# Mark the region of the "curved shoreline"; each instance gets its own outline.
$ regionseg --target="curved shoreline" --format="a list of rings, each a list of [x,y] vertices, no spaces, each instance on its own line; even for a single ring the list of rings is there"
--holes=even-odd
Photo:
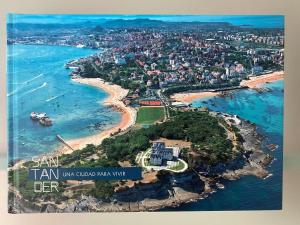
[[[113,127],[106,129],[95,134],[89,136],[72,139],[64,140],[70,147],[69,147],[64,144],[48,152],[44,153],[40,155],[59,156],[65,154],[70,154],[75,151],[84,148],[88,144],[100,145],[104,139],[108,138],[112,134],[127,130],[129,128],[135,124],[137,112],[134,108],[126,106],[121,100],[127,95],[129,90],[124,89],[117,85],[108,83],[99,78],[77,78],[75,79],[71,79],[75,82],[95,87],[100,89],[106,92],[109,96],[100,104],[113,107],[121,113],[121,121]],[[14,164],[11,168],[13,170],[20,168],[27,160],[22,159]]]
[[[72,80],[79,83],[99,88],[110,95],[103,101],[103,105],[110,106],[116,108],[122,115],[121,121],[117,125],[113,127],[96,134],[90,136],[84,137],[68,140],[66,140],[67,144],[71,146],[75,150],[83,148],[88,144],[92,144],[97,145],[101,144],[104,139],[110,137],[111,134],[126,130],[135,124],[136,116],[136,110],[131,107],[126,106],[121,100],[127,95],[129,90],[124,89],[117,85],[113,84],[109,84],[98,78],[77,78]],[[59,155],[64,154],[69,154],[73,152],[70,148],[64,147],[55,152],[59,154]]]
[[[278,71],[268,74],[261,75],[253,77],[250,77],[249,80],[242,80],[240,84],[241,87],[247,87],[252,89],[257,88],[258,88],[262,85],[269,82],[273,82],[284,79],[284,71]],[[199,99],[210,97],[217,96],[221,93],[217,91],[213,92],[214,91],[205,91],[203,92],[191,92],[177,93],[171,96],[173,100],[189,104],[193,102],[194,100]]]
[[[257,88],[266,83],[270,82],[274,82],[279,80],[283,80],[284,78],[284,71],[277,71],[269,74],[259,75],[261,76],[250,77],[249,80],[244,80],[239,84],[242,86],[246,86],[250,88]]]
[[[244,160],[243,166],[235,169],[228,163],[226,170],[221,170],[218,175],[206,176],[200,171],[193,170],[194,177],[189,172],[182,176],[177,177],[177,185],[163,185],[159,182],[144,184],[138,184],[122,192],[115,193],[114,198],[119,204],[112,204],[112,202],[104,202],[94,197],[82,196],[74,199],[70,204],[66,204],[64,208],[59,207],[54,203],[48,203],[46,208],[38,204],[34,204],[23,198],[15,188],[10,187],[10,192],[15,195],[15,200],[9,204],[16,204],[15,213],[28,212],[47,212],[58,213],[71,212],[75,213],[82,212],[128,212],[151,211],[159,211],[165,209],[173,209],[189,203],[203,200],[219,190],[225,188],[222,179],[229,181],[239,180],[243,176],[254,176],[261,179],[266,179],[273,175],[265,168],[274,160],[270,155],[265,153],[261,148],[263,136],[256,131],[256,126],[250,122],[232,116],[228,114],[223,114],[228,120],[233,118],[237,119],[236,124],[242,132],[241,135],[247,140],[243,144],[246,152],[253,152],[246,158],[239,158],[234,164]],[[158,193],[152,190],[163,189],[167,192],[172,193],[168,197],[160,198]],[[123,199],[128,197],[129,199],[133,196],[142,196],[143,198],[137,201],[124,201]],[[87,207],[82,209],[81,202],[85,202]],[[148,194],[153,197],[147,198]],[[194,185],[198,180],[197,186]],[[176,176],[175,173],[170,176]],[[26,211],[19,211],[19,209]]]

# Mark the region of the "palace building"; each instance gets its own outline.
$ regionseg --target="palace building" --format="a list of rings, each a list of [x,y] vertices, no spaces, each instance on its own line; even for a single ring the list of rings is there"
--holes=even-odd
[[[164,142],[153,142],[152,149],[152,153],[150,157],[150,162],[152,165],[156,165],[158,166],[162,165],[163,161],[165,160],[169,161],[173,160],[174,156],[174,153],[173,148],[170,148],[166,147]],[[177,151],[176,153],[178,154]]]

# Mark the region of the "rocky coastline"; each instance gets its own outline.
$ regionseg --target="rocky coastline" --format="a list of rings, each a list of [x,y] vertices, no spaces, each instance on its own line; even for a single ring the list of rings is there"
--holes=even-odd
[[[97,199],[91,196],[81,196],[76,199],[70,199],[64,202],[64,208],[53,203],[48,203],[41,206],[25,200],[15,191],[10,190],[10,194],[15,195],[14,200],[9,203],[10,206],[9,211],[13,213],[30,212],[43,212],[48,213],[71,212],[116,212],[149,211],[157,211],[166,208],[175,208],[183,204],[204,199],[218,190],[225,188],[221,181],[228,180],[235,180],[239,179],[243,176],[255,176],[260,179],[265,179],[272,175],[267,170],[267,166],[272,162],[273,158],[262,150],[263,142],[263,136],[258,133],[256,125],[248,121],[226,114],[221,114],[228,119],[235,120],[235,125],[238,129],[243,139],[243,152],[237,156],[234,160],[211,167],[200,166],[178,174],[164,171],[164,179],[158,179],[157,182],[145,184],[140,182],[130,188],[126,188],[114,193],[109,201],[105,201]]]

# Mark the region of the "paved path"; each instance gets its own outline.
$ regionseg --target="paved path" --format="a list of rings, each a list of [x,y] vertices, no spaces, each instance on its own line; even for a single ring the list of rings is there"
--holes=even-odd
[[[165,166],[146,166],[145,164],[145,160],[150,157],[151,151],[151,149],[149,149],[144,153],[143,153],[141,157],[140,155],[138,160],[141,160],[142,167],[146,168],[148,170],[152,170],[152,169],[156,171],[162,170],[166,170],[171,171],[176,173],[180,173],[185,171],[188,167],[188,164],[183,160],[179,158],[177,159],[184,164],[184,168],[180,169],[182,170],[177,170],[171,169]]]
[[[182,162],[184,164],[184,168],[183,168],[180,170],[175,170],[168,168],[164,169],[170,171],[177,173],[180,173],[186,171],[184,170],[188,169],[188,164],[183,160],[179,158],[178,157],[178,161]]]

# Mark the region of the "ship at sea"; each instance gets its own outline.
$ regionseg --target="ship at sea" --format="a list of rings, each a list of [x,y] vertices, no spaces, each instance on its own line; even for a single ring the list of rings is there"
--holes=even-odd
[[[100,89],[76,83],[69,78],[69,72],[64,66],[67,62],[98,53],[98,50],[85,48],[79,48],[64,46],[26,45],[8,45],[8,67],[16,66],[19,70],[8,70],[8,86],[7,93],[9,108],[9,122],[14,122],[16,126],[10,128],[9,144],[11,150],[9,154],[10,160],[17,159],[26,159],[39,154],[51,152],[61,146],[61,142],[57,140],[56,134],[60,134],[66,140],[84,137],[95,134],[120,122],[121,117],[120,113],[100,104],[108,95]],[[96,129],[89,126],[92,124],[102,124],[101,128]],[[32,119],[30,116],[33,111],[34,112]],[[17,151],[18,148],[22,148],[22,151]],[[47,115],[42,115],[42,111]],[[36,118],[36,114],[41,114]]]
[[[47,115],[46,113],[42,112],[43,113],[31,112],[30,117],[33,121],[38,121],[41,125],[46,126],[52,126],[53,122]]]

